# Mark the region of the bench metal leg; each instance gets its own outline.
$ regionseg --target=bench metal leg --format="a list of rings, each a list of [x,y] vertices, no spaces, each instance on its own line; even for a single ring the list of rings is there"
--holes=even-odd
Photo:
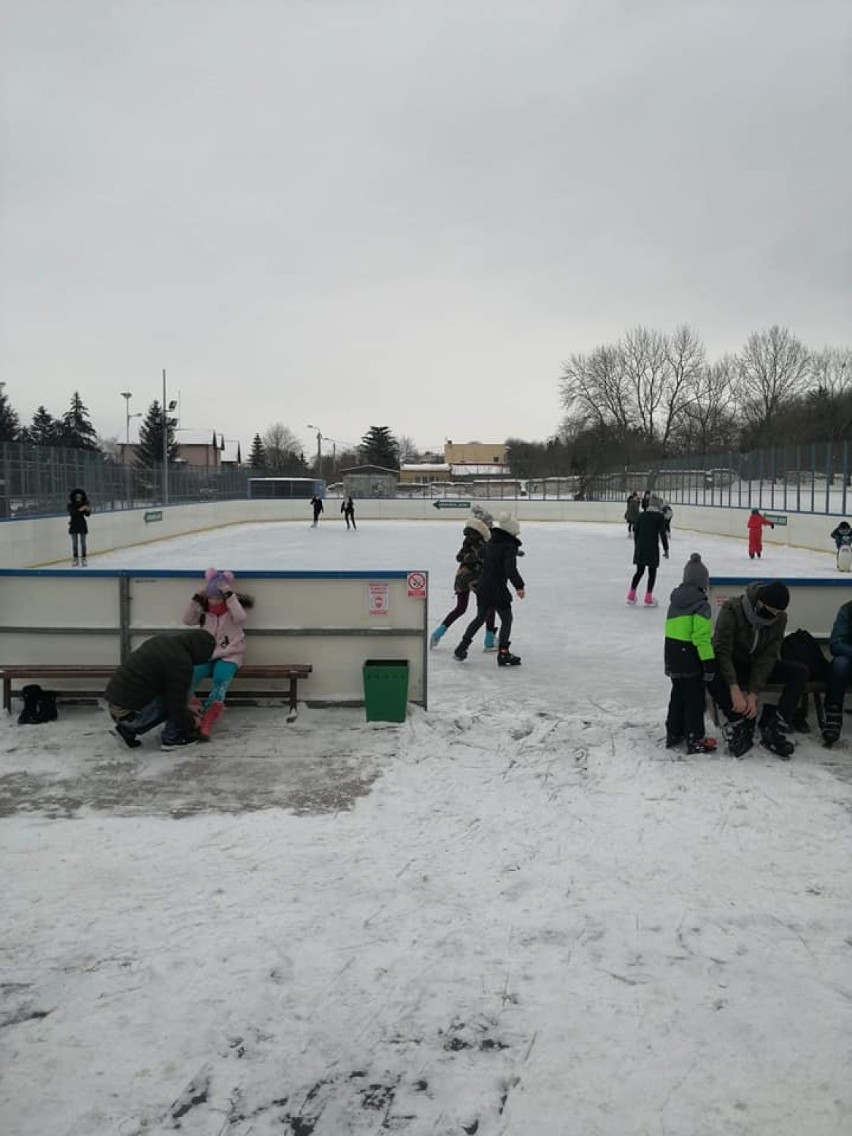
[[[296,676],[291,676],[289,684],[289,709],[285,720],[290,723],[296,720],[298,712],[297,703],[297,680]]]

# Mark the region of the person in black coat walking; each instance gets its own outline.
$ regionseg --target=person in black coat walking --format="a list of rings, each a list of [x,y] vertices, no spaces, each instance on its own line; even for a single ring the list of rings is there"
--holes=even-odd
[[[195,666],[209,661],[216,646],[215,637],[203,628],[159,634],[151,637],[129,655],[113,674],[106,688],[105,697],[119,737],[132,749],[140,745],[137,735],[143,734],[165,721],[161,739],[161,749],[170,750],[193,744],[199,740],[194,716],[188,706]]]
[[[455,649],[454,656],[459,661],[466,659],[473,637],[486,620],[489,610],[493,608],[500,620],[497,660],[498,667],[520,665],[522,659],[509,651],[511,630],[513,621],[512,597],[507,584],[512,583],[519,600],[525,597],[525,582],[518,571],[516,562],[521,543],[518,537],[520,529],[519,522],[507,513],[501,513],[493,524],[490,538],[484,549],[482,574],[476,588],[477,598],[477,615],[466,627],[461,640]]]
[[[72,544],[72,566],[87,566],[87,537],[88,531],[87,518],[91,513],[91,506],[87,495],[83,489],[77,487],[71,491],[67,508],[69,516],[69,532]]]
[[[669,552],[668,541],[663,513],[663,503],[658,496],[652,494],[646,511],[641,514],[636,523],[634,534],[634,553],[633,562],[636,566],[627,597],[627,604],[635,605],[638,586],[647,568],[648,576],[644,605],[650,607],[658,606],[653,594],[660,557],[659,549],[662,544],[664,557],[668,558]]]

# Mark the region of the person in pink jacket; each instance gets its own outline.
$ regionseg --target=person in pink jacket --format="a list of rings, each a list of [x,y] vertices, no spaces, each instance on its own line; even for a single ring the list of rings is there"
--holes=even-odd
[[[210,692],[201,704],[196,701],[190,705],[200,716],[198,730],[200,741],[208,741],[214,724],[221,715],[228,687],[244,660],[246,642],[244,628],[247,615],[246,609],[254,605],[250,597],[236,594],[233,572],[210,568],[206,571],[204,585],[193,596],[183,616],[184,624],[201,627],[215,637],[215,647],[209,662],[199,664],[194,667],[192,692],[202,678],[208,677],[212,680]]]

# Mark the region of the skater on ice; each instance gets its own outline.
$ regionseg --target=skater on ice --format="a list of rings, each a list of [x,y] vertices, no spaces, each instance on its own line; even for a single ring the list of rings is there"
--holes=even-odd
[[[463,542],[455,557],[458,565],[454,582],[456,601],[455,607],[445,616],[430,637],[430,648],[436,648],[449,627],[466,612],[471,592],[475,592],[482,573],[485,546],[491,538],[491,530],[484,519],[473,515],[467,521],[463,529]],[[485,651],[496,650],[496,621],[493,609],[489,609],[486,618]]]
[[[673,511],[671,507],[668,503],[663,504],[662,514],[664,519],[666,536],[670,538],[671,534],[671,525],[673,517]]]
[[[849,572],[852,568],[852,527],[845,519],[831,532],[830,536],[834,540],[837,552],[836,557],[838,571]]]
[[[781,759],[788,760],[796,747],[787,736],[794,728],[806,733],[810,727],[797,712],[810,676],[805,664],[782,659],[779,655],[786,628],[789,590],[781,580],[775,580],[768,583],[752,582],[741,596],[727,599],[717,615],[713,639],[718,671],[709,686],[710,693],[727,720],[726,735],[731,756],[740,757],[753,747],[755,726],[759,726],[762,744]],[[758,723],[757,714],[760,697],[768,684],[784,684],[777,706],[763,704]]]
[[[347,531],[350,527],[354,530],[357,529],[355,521],[355,508],[353,499],[350,495],[345,497],[341,505],[340,512],[343,514],[346,524]]]
[[[508,585],[512,585],[518,598],[523,599],[525,595],[525,583],[517,568],[517,558],[520,548],[520,523],[508,513],[502,511],[493,523],[490,539],[485,546],[482,573],[477,591],[477,615],[467,626],[461,640],[454,651],[454,657],[460,661],[465,660],[474,636],[486,620],[490,609],[494,609],[500,620],[497,659],[498,667],[520,665],[521,658],[509,651],[513,621],[512,598]]]
[[[763,527],[767,525],[774,530],[774,522],[763,516],[757,508],[753,508],[747,521],[748,535],[748,552],[751,559],[756,557],[760,560],[763,548],[762,531]]]
[[[209,661],[216,645],[214,637],[207,630],[195,629],[154,635],[133,651],[115,671],[110,679],[105,692],[109,712],[115,724],[115,732],[131,749],[140,746],[139,736],[164,723],[160,748],[169,751],[193,745],[198,741],[195,719],[187,704],[195,666]]]
[[[635,526],[634,537],[634,553],[633,562],[636,567],[627,596],[627,603],[632,606],[637,603],[637,589],[646,570],[648,574],[644,603],[645,607],[657,607],[657,602],[653,595],[660,558],[660,546],[662,545],[664,558],[669,558],[669,549],[662,510],[664,505],[658,496],[651,495],[647,510],[641,514]]]
[[[705,684],[711,682],[715,674],[715,655],[712,642],[712,618],[708,596],[709,573],[698,552],[693,552],[684,568],[682,582],[672,591],[665,626],[664,663],[672,686],[666,722],[666,746],[674,749],[685,742],[687,755],[716,750],[716,740],[706,736],[704,726]]]
[[[200,681],[209,676],[212,687],[202,703],[192,700],[190,707],[198,716],[198,733],[200,741],[209,741],[212,728],[222,714],[228,687],[244,661],[246,642],[244,627],[247,617],[247,610],[254,606],[251,597],[237,594],[234,573],[210,568],[206,571],[203,585],[193,596],[183,616],[183,624],[202,627],[215,637],[215,648],[209,660],[195,666],[192,681],[192,696]]]
[[[324,510],[323,502],[320,496],[315,495],[310,498],[310,503],[312,507],[313,517],[312,527],[317,527],[318,525],[320,515]]]
[[[91,514],[91,506],[87,495],[83,489],[75,488],[70,493],[67,509],[69,516],[69,533],[71,537],[72,549],[72,566],[87,566],[87,540],[88,528],[87,519]]]
[[[624,518],[627,523],[627,528],[628,536],[632,536],[634,531],[635,525],[641,512],[639,494],[633,490],[627,497]]]

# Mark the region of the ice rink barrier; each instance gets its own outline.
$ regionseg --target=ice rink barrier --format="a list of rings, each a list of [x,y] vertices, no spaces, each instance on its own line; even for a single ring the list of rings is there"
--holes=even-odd
[[[427,708],[427,571],[377,571],[239,572],[239,590],[255,599],[246,624],[246,664],[312,664],[313,674],[300,685],[299,699],[311,705],[363,704],[362,666],[366,660],[377,656],[408,661],[409,701]],[[198,572],[189,570],[89,570],[69,569],[0,569],[0,666],[29,663],[117,665],[124,656],[153,634],[186,628],[180,620],[198,583]],[[262,680],[251,679],[252,688],[264,685]]]

